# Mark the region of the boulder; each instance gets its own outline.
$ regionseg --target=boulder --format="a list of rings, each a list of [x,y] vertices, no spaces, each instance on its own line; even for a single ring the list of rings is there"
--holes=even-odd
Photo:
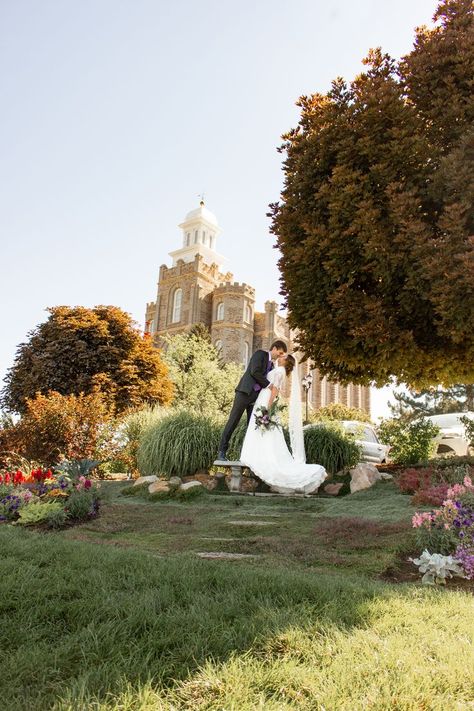
[[[156,480],[149,485],[148,490],[149,494],[153,494],[157,493],[168,492],[170,488],[169,486],[169,482],[165,480]]]
[[[202,483],[198,481],[190,481],[181,485],[180,488],[181,491],[188,491],[191,489],[199,487],[203,487]]]
[[[323,490],[324,492],[325,493],[333,496],[337,496],[343,486],[343,483],[327,483]]]
[[[177,488],[181,487],[182,483],[182,482],[181,478],[177,476],[172,476],[168,481],[171,488]]]
[[[356,467],[350,470],[351,478],[350,489],[351,493],[371,487],[375,482],[382,479],[381,475],[377,468],[372,463],[359,463]]]
[[[147,483],[150,484],[157,481],[158,477],[155,475],[151,475],[149,476],[142,476],[138,478],[135,480],[133,485],[136,486]]]
[[[393,480],[394,476],[386,472],[382,472],[380,473],[382,480],[387,481]]]

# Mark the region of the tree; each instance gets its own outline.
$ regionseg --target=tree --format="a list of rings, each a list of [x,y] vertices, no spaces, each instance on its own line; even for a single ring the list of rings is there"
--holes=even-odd
[[[361,422],[371,422],[370,415],[363,410],[345,405],[342,403],[330,403],[328,406],[321,407],[314,412],[312,416],[312,421],[329,420],[339,421],[344,420],[353,420]]]
[[[35,398],[37,393],[47,394],[50,390],[65,395],[89,394],[99,388],[109,396],[117,412],[145,403],[165,404],[172,399],[172,386],[165,364],[149,339],[143,338],[128,314],[113,306],[99,306],[92,308],[59,306],[48,309],[50,317],[28,334],[28,341],[18,347],[14,364],[7,374],[1,400],[6,410],[25,413],[27,400]]]
[[[393,392],[396,403],[389,405],[394,417],[401,417],[406,420],[411,420],[424,416],[456,412],[474,411],[474,385],[468,385],[454,385],[448,388],[434,387],[418,391],[412,390],[405,392]]]
[[[175,393],[173,405],[214,417],[218,417],[227,413],[233,401],[235,387],[243,371],[242,366],[232,363],[223,363],[218,350],[211,342],[206,333],[196,332],[165,337],[166,347],[163,356],[169,370],[170,377],[174,385]]]
[[[300,98],[301,116],[299,126],[283,137],[285,182],[281,202],[271,205],[272,226],[281,254],[282,293],[288,306],[290,326],[299,332],[298,342],[306,355],[312,358],[321,372],[336,381],[383,385],[394,378],[420,388],[435,383],[474,382],[474,333],[471,326],[474,309],[474,88],[474,12],[472,2],[465,0],[447,0],[439,5],[434,29],[418,28],[414,50],[398,63],[378,49],[371,51],[365,61],[366,71],[349,84],[337,78],[328,94]]]

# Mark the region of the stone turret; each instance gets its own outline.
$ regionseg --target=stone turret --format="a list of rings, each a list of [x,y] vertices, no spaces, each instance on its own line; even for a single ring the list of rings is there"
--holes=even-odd
[[[244,283],[226,281],[215,289],[212,296],[212,317],[211,334],[212,340],[221,350],[222,356],[225,361],[247,364],[253,349],[255,292],[254,288]]]

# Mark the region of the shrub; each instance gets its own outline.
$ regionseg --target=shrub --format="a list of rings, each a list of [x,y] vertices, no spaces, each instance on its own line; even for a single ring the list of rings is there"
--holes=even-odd
[[[396,479],[396,483],[399,489],[404,493],[412,494],[416,492],[420,489],[425,489],[431,485],[433,476],[433,468],[420,468],[416,469],[412,468],[408,468],[402,472]]]
[[[54,465],[63,458],[70,459],[85,457],[104,459],[109,457],[113,448],[114,423],[112,415],[104,395],[97,390],[88,395],[62,395],[57,392],[51,392],[47,395],[37,394],[35,398],[27,400],[25,414],[14,427],[15,436],[10,436],[15,440],[19,453],[32,460],[39,461],[48,466]]]
[[[429,486],[425,488],[420,488],[414,495],[411,502],[414,505],[431,505],[440,506],[447,498],[447,493],[449,488],[449,484],[437,484],[439,485]]]
[[[328,405],[320,408],[311,414],[310,419],[311,422],[315,422],[329,420],[333,420],[337,421],[344,420],[350,420],[362,422],[371,422],[370,415],[363,410],[356,408],[350,407],[341,403],[331,403]]]
[[[333,425],[319,425],[307,428],[304,432],[304,438],[307,462],[321,464],[331,475],[354,466],[359,462],[361,452],[359,446],[340,429]]]
[[[378,429],[380,439],[386,444],[391,445],[390,456],[394,463],[409,465],[413,465],[428,460],[431,454],[433,454],[436,446],[434,438],[440,429],[429,420],[421,419],[414,422],[407,422],[400,419],[392,419],[390,420],[383,420]]]
[[[46,520],[47,525],[51,528],[56,529],[63,527],[67,520],[67,512],[62,508],[50,510]]]
[[[209,469],[215,459],[221,434],[221,425],[204,416],[191,414],[185,411],[181,411],[164,418],[156,424],[146,429],[141,440],[137,456],[140,472],[145,475],[160,474],[168,477],[192,475],[198,471]]]
[[[33,525],[47,521],[52,517],[59,515],[59,512],[63,511],[61,504],[58,502],[39,502],[37,503],[32,503],[22,508],[19,513],[19,517],[17,523],[21,525]]]
[[[421,550],[426,550],[433,552],[440,553],[444,555],[448,555],[454,552],[458,543],[457,537],[453,530],[442,527],[438,528],[434,527],[429,528],[423,527],[416,528],[416,539],[417,547]]]
[[[77,521],[86,520],[97,513],[98,509],[98,502],[97,495],[89,490],[77,490],[72,492],[67,501],[67,513],[69,518]]]

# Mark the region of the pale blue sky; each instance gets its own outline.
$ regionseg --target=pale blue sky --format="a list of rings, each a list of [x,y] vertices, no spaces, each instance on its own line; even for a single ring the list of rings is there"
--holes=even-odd
[[[380,45],[396,58],[410,50],[416,25],[430,23],[437,4],[435,0],[358,0],[239,0],[175,0],[173,4],[159,0],[0,0],[0,227],[3,291],[1,314],[0,378],[12,363],[16,347],[34,326],[46,318],[46,306],[116,304],[143,325],[145,302],[155,298],[158,269],[181,239],[177,225],[198,202],[198,193],[205,191],[206,204],[217,216],[223,231],[218,244],[236,278],[256,286],[259,309],[267,298],[279,300],[278,256],[268,231],[267,205],[278,198],[281,185],[281,157],[276,150],[281,134],[298,122],[296,102],[301,93],[325,92],[338,74],[350,79],[361,71],[361,61],[369,48]],[[374,415],[381,413],[386,394],[374,395]]]

